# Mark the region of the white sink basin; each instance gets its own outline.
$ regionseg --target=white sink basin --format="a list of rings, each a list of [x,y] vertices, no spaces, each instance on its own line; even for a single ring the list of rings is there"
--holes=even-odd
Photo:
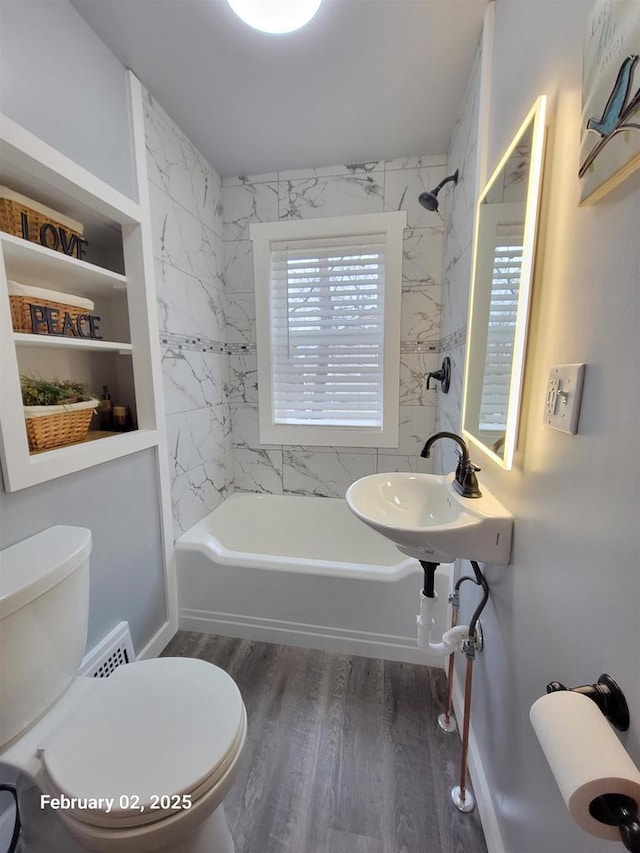
[[[444,476],[400,472],[371,475],[354,482],[346,492],[346,501],[352,512],[368,525],[394,542],[401,552],[421,560],[431,562],[450,562],[457,558],[506,565],[510,558],[513,516],[482,486],[482,498],[462,498],[452,486],[454,473]]]

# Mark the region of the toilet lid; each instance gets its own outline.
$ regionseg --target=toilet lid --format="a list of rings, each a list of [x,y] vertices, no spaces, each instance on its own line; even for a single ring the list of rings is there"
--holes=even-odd
[[[167,798],[191,795],[194,801],[213,785],[235,756],[242,742],[246,721],[244,705],[236,684],[223,670],[204,661],[184,658],[161,658],[118,667],[90,696],[89,700],[68,715],[63,725],[54,731],[43,746],[41,758],[52,789],[72,799],[79,798],[79,805],[72,804],[68,809],[78,820],[103,825],[130,825],[155,821],[168,814],[175,814]],[[112,804],[109,814],[94,804],[101,799]]]

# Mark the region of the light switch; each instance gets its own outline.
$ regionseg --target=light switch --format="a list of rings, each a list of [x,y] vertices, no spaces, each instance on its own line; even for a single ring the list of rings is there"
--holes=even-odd
[[[586,364],[567,364],[565,365],[555,365],[550,368],[545,405],[544,422],[551,427],[574,435],[577,430]]]

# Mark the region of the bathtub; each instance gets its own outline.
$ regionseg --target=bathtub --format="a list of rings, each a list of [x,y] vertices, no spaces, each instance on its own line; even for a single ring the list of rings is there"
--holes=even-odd
[[[422,573],[419,562],[400,553],[389,541],[354,517],[343,499],[236,493],[176,540],[176,558],[180,628],[229,636],[409,662],[435,663],[417,651],[415,637]],[[436,574],[436,587],[442,607],[436,628],[444,630],[447,613],[446,604],[452,565],[441,565]]]

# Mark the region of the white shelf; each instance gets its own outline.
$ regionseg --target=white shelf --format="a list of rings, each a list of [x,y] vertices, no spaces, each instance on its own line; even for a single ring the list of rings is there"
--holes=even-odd
[[[0,239],[8,279],[13,279],[22,283],[34,285],[91,298],[116,290],[125,290],[128,281],[123,275],[36,244],[0,231]]]
[[[37,192],[37,198],[45,204],[86,224],[85,214],[105,223],[138,224],[144,215],[140,205],[104,182],[39,139],[5,115],[1,115],[2,131],[0,142],[3,180],[9,186],[28,195]]]
[[[29,347],[63,349],[75,351],[98,352],[113,352],[123,355],[131,355],[133,350],[132,344],[102,340],[45,335],[38,335],[22,333],[13,333],[15,347]]]
[[[158,433],[154,430],[135,430],[117,435],[113,435],[32,454],[21,460],[19,475],[20,488],[24,488],[59,477],[62,473],[67,474],[110,461],[135,452],[154,446],[158,443]]]

